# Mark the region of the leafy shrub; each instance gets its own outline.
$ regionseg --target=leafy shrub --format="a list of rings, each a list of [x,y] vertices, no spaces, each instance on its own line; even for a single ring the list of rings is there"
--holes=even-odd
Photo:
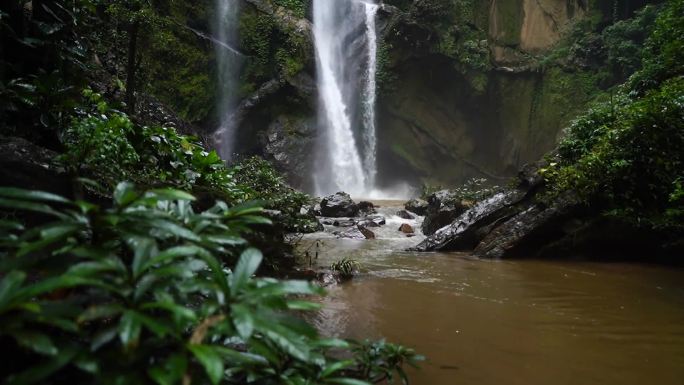
[[[485,199],[499,192],[501,188],[490,184],[486,178],[473,178],[468,180],[462,185],[453,189],[448,189],[449,195],[449,200],[460,201],[469,201],[474,203]],[[440,186],[432,186],[425,184],[423,184],[421,198],[426,200],[431,195],[445,189]]]
[[[634,17],[630,19],[620,21],[606,28],[602,33],[602,37],[607,53],[607,63],[620,82],[624,81],[632,74],[641,68],[642,60],[643,46],[646,39],[653,29],[659,8],[658,6],[648,5],[636,13]]]
[[[357,260],[352,259],[344,258],[331,264],[330,269],[335,273],[341,278],[346,279],[352,278],[359,269],[360,265]]]
[[[546,171],[546,176],[551,182],[556,192],[570,190],[577,192],[587,200],[600,199],[612,213],[640,222],[656,224],[666,221],[664,214],[669,209],[676,181],[684,175],[684,155],[681,150],[684,145],[684,79],[674,79],[665,83],[661,89],[652,91],[642,98],[627,103],[615,110],[604,106],[592,111],[592,119],[579,119],[564,141],[561,162],[554,171]]]
[[[141,194],[129,183],[120,183],[115,190],[113,206],[107,209],[82,201],[72,201],[48,193],[0,187],[0,205],[6,214],[35,213],[45,218],[42,225],[26,228],[22,223],[7,219],[0,220],[0,350],[5,357],[13,357],[12,364],[0,367],[1,376],[8,384],[63,383],[161,384],[220,383],[367,384],[357,379],[380,380],[395,373],[405,379],[401,366],[418,358],[412,350],[389,344],[368,342],[360,343],[320,338],[312,327],[291,312],[319,308],[292,295],[319,295],[323,290],[307,282],[252,277],[263,259],[259,250],[248,248],[242,235],[254,225],[267,223],[257,207],[229,207],[221,201],[207,211],[196,213],[192,207],[193,196],[179,190],[153,190]],[[350,351],[349,360],[333,358],[332,348]]]
[[[628,84],[631,91],[642,95],[649,90],[656,88],[664,81],[673,77],[684,75],[684,41],[681,37],[684,32],[684,0],[667,0],[663,10],[658,14],[653,31],[646,41],[643,57],[642,70],[630,79]]]
[[[90,4],[69,4],[62,0],[47,2],[42,2],[33,9],[31,17],[26,17],[26,2],[7,1],[0,4],[0,54],[3,63],[0,67],[0,126],[6,134],[24,136],[47,147],[55,146],[54,139],[59,129],[69,121],[69,114],[78,100],[79,87],[86,82],[87,42],[82,32],[88,29],[94,14]]]
[[[179,135],[174,128],[162,127],[144,127],[136,126],[125,113],[111,109],[100,95],[86,89],[83,94],[93,107],[79,111],[71,126],[66,129],[62,136],[65,152],[61,157],[66,166],[78,174],[96,179],[105,183],[109,186],[114,186],[118,180],[125,178],[141,184],[171,185],[177,188],[211,190],[223,198],[232,201],[243,201],[246,193],[233,183],[232,174],[215,151],[206,151],[194,137]]]
[[[318,229],[318,223],[314,216],[308,213],[301,214],[302,207],[311,204],[311,197],[289,186],[271,164],[262,158],[254,156],[241,161],[233,167],[235,183],[247,190],[247,199],[263,201],[265,208],[280,211],[284,216],[284,224],[287,229],[300,232],[310,232]]]
[[[677,219],[681,208],[680,183],[684,174],[684,156],[681,150],[684,143],[684,72],[680,61],[681,51],[677,49],[681,44],[681,37],[684,32],[684,0],[670,0],[657,18],[653,32],[647,39],[647,52],[642,63],[642,70],[633,75],[612,100],[598,105],[573,123],[560,144],[557,160],[542,172],[552,188],[551,197],[570,189],[606,213],[649,227],[682,227]]]
[[[274,0],[274,3],[290,10],[298,17],[302,18],[305,17],[306,10],[307,4],[306,6],[306,1],[302,0]]]

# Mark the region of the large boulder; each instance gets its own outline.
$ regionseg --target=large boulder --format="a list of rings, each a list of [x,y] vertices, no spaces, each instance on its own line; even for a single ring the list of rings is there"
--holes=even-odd
[[[404,223],[399,227],[398,231],[408,234],[412,234],[416,232],[415,231],[413,228],[413,227],[406,223]]]
[[[371,214],[375,214],[376,212],[375,206],[372,202],[366,201],[362,201],[357,204],[361,213],[369,215]]]
[[[321,201],[321,215],[325,217],[333,217],[337,218],[344,217],[355,217],[359,212],[359,207],[351,198],[349,194],[342,192],[338,192],[325,198]]]
[[[410,219],[408,220],[414,219],[414,215],[409,212],[406,210],[399,210],[394,214],[403,219]]]
[[[357,229],[363,234],[366,239],[374,239],[376,238],[375,233],[364,226],[360,225],[357,225]]]
[[[406,211],[411,212],[420,216],[425,216],[427,212],[428,206],[428,202],[422,199],[416,198],[406,202],[404,207]]]
[[[460,215],[450,224],[429,235],[426,239],[413,249],[419,251],[437,251],[472,250],[487,234],[497,223],[510,218],[519,212],[517,205],[526,195],[525,191],[515,189],[497,194],[480,202]]]
[[[378,227],[382,226],[386,224],[386,219],[384,216],[378,215],[372,215],[366,217],[360,221],[359,220],[359,224],[364,226],[367,227]]]
[[[310,166],[316,138],[316,129],[315,120],[306,118],[281,115],[276,118],[268,127],[265,135],[261,135],[261,147],[267,159],[275,165],[277,169],[283,172],[288,182],[297,187],[303,188],[308,186],[309,180],[307,176],[312,174]]]
[[[458,194],[448,190],[442,190],[430,195],[427,200],[428,204],[425,215],[425,219],[422,225],[422,230],[425,235],[432,235],[438,230],[450,224],[468,209],[467,202],[462,201]]]
[[[335,233],[338,238],[350,239],[359,240],[371,239],[375,239],[375,234],[370,230],[363,226],[359,225],[350,228],[343,232],[337,232]]]
[[[72,196],[72,187],[68,176],[64,169],[55,161],[57,153],[34,144],[24,139],[15,137],[0,137],[0,185],[35,190],[45,191],[65,196]]]
[[[581,207],[577,198],[572,193],[557,198],[548,206],[538,203],[533,204],[507,219],[499,222],[480,242],[475,249],[475,255],[491,258],[501,258],[515,256],[534,256],[544,244],[553,242],[555,239],[562,238],[568,221],[581,217]]]

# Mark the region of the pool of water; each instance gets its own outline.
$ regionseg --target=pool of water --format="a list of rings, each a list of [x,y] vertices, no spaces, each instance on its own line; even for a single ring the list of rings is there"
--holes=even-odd
[[[412,383],[420,385],[461,384],[485,385],[492,384],[660,384],[684,384],[684,269],[642,264],[519,260],[515,261],[480,260],[463,253],[413,253],[402,251],[422,240],[422,234],[409,239],[397,229],[405,221],[419,228],[421,218],[408,222],[392,215],[397,208],[395,204],[386,202],[380,213],[388,217],[388,225],[376,230],[377,239],[364,241],[337,239],[329,232],[307,235],[298,246],[303,249],[318,240],[319,258],[313,262],[322,267],[344,257],[357,259],[362,264],[362,273],[352,281],[328,288],[328,296],[321,300],[325,306],[313,319],[323,335],[356,338],[382,338],[413,347],[427,358],[419,371],[411,371]]]

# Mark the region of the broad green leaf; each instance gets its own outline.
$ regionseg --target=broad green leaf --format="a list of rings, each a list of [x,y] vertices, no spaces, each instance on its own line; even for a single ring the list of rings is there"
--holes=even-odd
[[[21,246],[16,255],[20,257],[35,251],[40,250],[52,244],[62,240],[70,236],[82,228],[79,224],[68,223],[66,224],[59,223],[57,224],[49,225],[40,231],[40,239],[34,242],[26,243]]]
[[[109,328],[102,330],[96,333],[92,338],[90,347],[93,352],[98,350],[99,348],[113,340],[117,336],[118,332],[118,326],[114,326]]]
[[[342,361],[338,361],[331,364],[325,367],[321,372],[319,376],[323,378],[327,377],[341,370],[354,365],[354,360],[344,360]]]
[[[253,225],[272,225],[273,223],[270,219],[263,217],[259,216],[245,215],[244,216],[240,216],[239,220],[242,222],[246,224]]]
[[[273,348],[271,344],[267,344],[261,339],[252,339],[250,342],[251,353],[252,352],[263,358],[267,360],[271,365],[276,366],[281,364],[281,356],[277,349]]]
[[[19,231],[24,230],[24,227],[20,223],[13,221],[6,220],[0,219],[0,229],[5,230],[10,230]]]
[[[403,384],[406,385],[410,384],[409,383],[409,380],[407,375],[401,366],[396,366],[395,369],[396,373],[398,374],[401,379]]]
[[[64,219],[68,218],[67,216],[54,209],[48,205],[42,203],[30,202],[25,201],[2,198],[0,198],[0,207],[3,207],[15,210],[23,210],[37,212],[54,216]]]
[[[195,312],[191,309],[171,302],[152,302],[141,305],[141,309],[160,309],[169,311],[172,314],[179,319],[183,320],[196,321],[198,317]]]
[[[3,308],[14,296],[18,294],[17,291],[25,280],[27,275],[23,272],[17,271],[12,271],[5,276],[4,276],[0,282],[0,312],[4,310]]]
[[[43,294],[52,292],[59,289],[62,289],[85,285],[93,284],[93,281],[64,274],[66,275],[45,279],[29,286],[23,287],[14,300],[15,302],[29,300]]]
[[[85,372],[92,374],[97,374],[99,370],[99,366],[97,358],[93,357],[93,355],[88,352],[83,352],[76,357],[73,362],[75,366]]]
[[[307,281],[299,280],[290,280],[288,281],[280,281],[267,284],[257,289],[250,291],[247,295],[251,298],[262,298],[272,296],[282,296],[292,294],[321,295],[325,294],[325,290],[319,286]]]
[[[171,189],[160,189],[156,190],[152,190],[147,194],[153,194],[153,195],[160,200],[168,200],[172,201],[176,200],[185,201],[194,201],[197,199],[192,195],[183,191]]]
[[[124,346],[128,348],[133,347],[137,345],[142,328],[142,324],[140,319],[136,317],[132,311],[125,311],[119,321],[118,332],[120,341]]]
[[[255,329],[257,330],[278,346],[284,351],[296,358],[305,362],[309,362],[310,358],[310,347],[303,338],[302,336],[292,331],[271,319],[263,319],[260,317],[254,317]]]
[[[138,198],[138,194],[136,193],[135,188],[133,184],[129,182],[122,182],[117,185],[113,194],[114,200],[119,207],[124,207],[134,201]]]
[[[325,383],[329,384],[346,385],[372,385],[371,383],[364,381],[356,379],[348,378],[330,378],[325,380]]]
[[[226,214],[230,216],[238,216],[263,213],[263,209],[261,205],[257,202],[251,201],[253,202],[247,202],[229,209]]]
[[[88,262],[83,262],[72,266],[66,273],[76,276],[87,277],[104,273],[110,271],[119,271],[120,267],[116,260],[112,259],[103,259],[98,261]]]
[[[134,319],[146,328],[161,338],[165,337],[167,335],[172,333],[171,328],[164,323],[161,318],[158,320],[142,313],[136,311],[128,311]]]
[[[143,270],[146,263],[153,255],[157,253],[157,246],[156,242],[153,238],[140,236],[128,236],[124,238],[129,248],[133,250],[134,256],[132,266],[132,270],[134,279],[137,279]]]
[[[121,313],[123,309],[120,305],[116,304],[108,304],[106,305],[96,305],[88,307],[82,314],[78,317],[77,322],[82,323],[104,318],[111,318]]]
[[[241,338],[246,341],[250,338],[254,330],[254,320],[251,313],[249,308],[241,304],[235,304],[231,306],[231,312],[233,323]]]
[[[319,310],[323,308],[322,304],[306,301],[294,300],[290,300],[286,302],[288,309],[293,310],[310,311]]]
[[[187,369],[187,359],[185,355],[177,354],[172,354],[162,365],[151,368],[148,373],[155,382],[160,385],[173,385],[178,384],[185,373]]]
[[[47,355],[55,355],[59,352],[57,348],[48,336],[34,331],[26,330],[12,332],[12,335],[19,344],[40,354]]]
[[[0,197],[23,200],[42,201],[46,202],[65,203],[72,203],[67,199],[56,194],[40,191],[26,190],[17,188],[5,187],[0,187]]]
[[[212,346],[195,344],[190,344],[188,348],[204,368],[212,384],[217,385],[221,380],[224,374],[224,366],[222,358]]]
[[[245,364],[256,365],[268,365],[268,360],[260,355],[249,353],[241,352],[228,348],[221,346],[217,346],[213,349],[218,353],[223,356],[226,362],[232,362],[239,365]]]
[[[311,344],[315,347],[328,348],[347,349],[351,347],[350,343],[344,340],[338,339],[320,339]]]
[[[256,272],[262,261],[263,257],[260,251],[254,248],[248,248],[242,253],[238,263],[236,266],[231,279],[231,287],[233,295],[236,295],[248,281],[252,275]]]
[[[204,240],[215,243],[223,245],[229,245],[233,246],[242,245],[246,243],[246,241],[243,237],[224,235],[211,235],[203,237]]]
[[[206,262],[210,270],[213,282],[219,286],[223,292],[223,294],[228,295],[229,289],[230,289],[228,283],[227,276],[224,272],[219,261],[210,253],[200,255],[202,259]]]
[[[192,231],[177,224],[169,221],[163,220],[153,220],[149,223],[158,230],[162,230],[173,236],[194,241],[201,241],[200,237]]]
[[[159,253],[148,261],[142,268],[141,271],[146,271],[152,267],[156,265],[161,264],[170,260],[181,257],[189,257],[198,255],[202,253],[207,253],[207,251],[198,246],[178,246],[170,248]]]

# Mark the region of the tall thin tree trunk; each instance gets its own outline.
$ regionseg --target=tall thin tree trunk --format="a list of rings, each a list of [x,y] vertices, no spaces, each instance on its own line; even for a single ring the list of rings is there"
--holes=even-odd
[[[137,47],[140,24],[137,20],[136,22],[130,25],[129,32],[129,43],[128,47],[127,70],[126,93],[125,99],[127,106],[127,111],[131,114],[135,113],[135,80],[137,65],[136,66]]]

